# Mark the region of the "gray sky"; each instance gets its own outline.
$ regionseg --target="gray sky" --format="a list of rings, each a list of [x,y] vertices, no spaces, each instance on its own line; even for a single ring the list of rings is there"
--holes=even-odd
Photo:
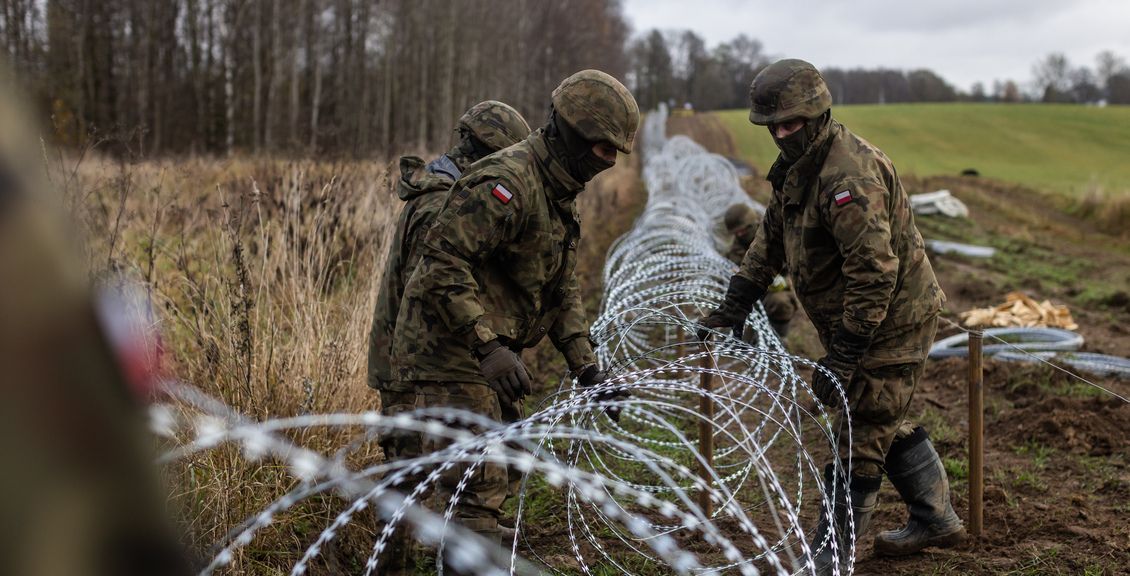
[[[1130,61],[1130,0],[804,0],[624,0],[625,12],[637,33],[653,28],[694,30],[712,47],[743,33],[761,41],[768,55],[807,59],[818,67],[882,67],[904,69],[924,67],[933,70],[965,92],[974,82],[982,81],[989,90],[994,79],[1013,79],[1027,89],[1033,63],[1052,52],[1064,52],[1072,65],[1094,67],[1095,54],[1109,49]]]

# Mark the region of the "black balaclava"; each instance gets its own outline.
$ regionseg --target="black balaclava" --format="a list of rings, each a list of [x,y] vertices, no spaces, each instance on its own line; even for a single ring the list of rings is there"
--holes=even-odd
[[[446,155],[454,162],[461,172],[466,170],[473,163],[493,153],[492,150],[469,130],[461,127],[457,132],[458,140],[455,145]]]
[[[568,173],[579,182],[583,184],[588,182],[597,174],[612,167],[614,163],[601,158],[594,153],[592,148],[595,143],[587,140],[563,119],[551,105],[550,117],[545,130],[551,153],[560,160]]]
[[[772,125],[767,126],[771,135],[781,154],[782,159],[786,162],[791,164],[800,159],[815,140],[830,119],[830,111],[827,111],[815,118],[807,119],[802,127],[790,135],[780,139],[775,136]]]

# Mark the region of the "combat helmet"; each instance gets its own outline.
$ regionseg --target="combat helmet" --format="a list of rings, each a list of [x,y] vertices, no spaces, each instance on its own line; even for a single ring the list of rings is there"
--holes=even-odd
[[[552,93],[552,103],[558,115],[572,127],[586,140],[593,142],[607,142],[626,155],[631,153],[640,118],[638,106],[634,98],[625,86],[613,77],[601,71],[589,69],[575,73],[564,80]]]
[[[784,59],[773,63],[760,72],[751,83],[750,90],[751,109],[749,119],[751,123],[762,126],[779,123],[798,118],[810,119],[818,117],[831,108],[832,102],[831,94],[824,80],[817,69],[810,63],[797,59]]]
[[[531,132],[529,125],[521,114],[514,108],[504,103],[493,100],[488,100],[479,103],[467,110],[458,120],[457,128],[465,129],[494,152],[510,146],[526,138]]]

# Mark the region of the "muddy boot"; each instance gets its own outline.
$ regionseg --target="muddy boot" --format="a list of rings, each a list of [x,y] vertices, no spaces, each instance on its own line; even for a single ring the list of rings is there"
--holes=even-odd
[[[822,509],[815,536],[810,543],[812,551],[823,545],[814,558],[816,576],[829,576],[836,573],[835,568],[838,563],[840,574],[847,574],[848,563],[853,546],[857,541],[857,537],[866,531],[877,502],[882,476],[852,476],[850,483],[851,509],[851,524],[847,510],[846,496],[841,482],[837,482],[833,475],[835,470],[830,463],[825,469],[825,494],[833,505],[834,521],[829,522],[827,509]],[[838,553],[833,552],[829,538],[830,530],[837,534]]]
[[[918,426],[911,435],[894,443],[889,451],[885,465],[889,478],[907,506],[909,518],[906,526],[902,529],[883,532],[876,537],[874,545],[875,554],[893,556],[913,554],[927,547],[951,547],[961,542],[966,535],[961,521],[954,511],[950,501],[948,479],[942,462],[929,439],[925,429]]]

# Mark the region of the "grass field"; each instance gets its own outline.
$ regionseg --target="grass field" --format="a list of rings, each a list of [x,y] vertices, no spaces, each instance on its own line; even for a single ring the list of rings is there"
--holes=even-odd
[[[858,134],[884,150],[901,173],[922,176],[955,175],[970,167],[985,177],[1079,198],[1086,195],[1130,195],[1130,106],[1100,108],[1068,105],[998,104],[909,104],[844,106],[834,108],[833,115]],[[778,153],[766,129],[749,124],[747,110],[729,110],[715,113],[732,133],[740,155],[765,172]]]

